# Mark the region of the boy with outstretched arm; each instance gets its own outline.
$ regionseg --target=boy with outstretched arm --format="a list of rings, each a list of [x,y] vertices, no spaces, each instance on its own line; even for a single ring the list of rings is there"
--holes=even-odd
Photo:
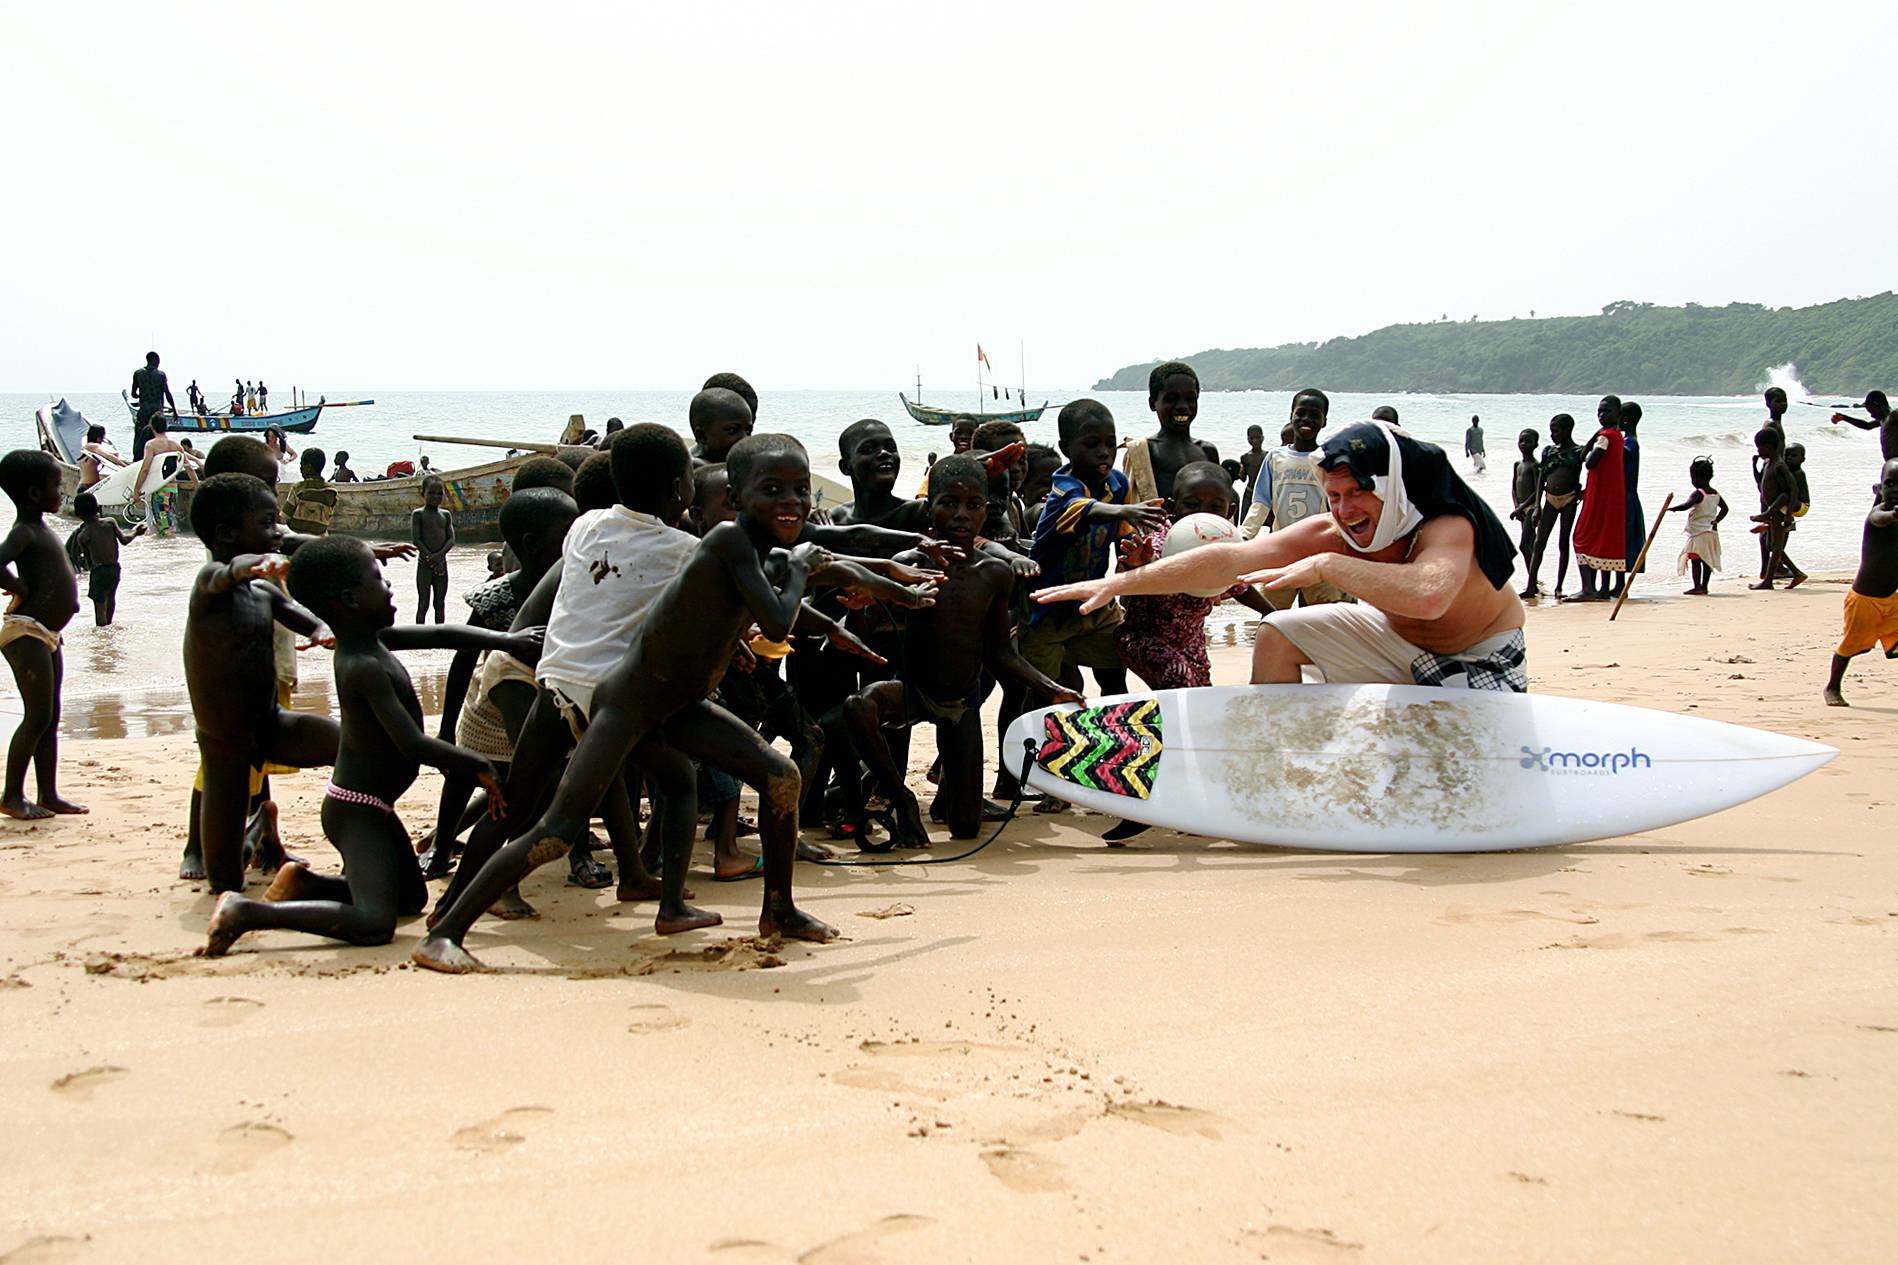
[[[102,515],[98,502],[91,493],[81,492],[74,497],[73,510],[81,518],[81,526],[75,530],[71,552],[84,559],[88,577],[88,597],[94,605],[96,627],[110,626],[115,618],[116,595],[121,578],[120,548],[146,533],[147,523],[141,522],[128,534],[113,520]]]
[[[1875,493],[1877,500],[1863,528],[1860,568],[1844,601],[1844,633],[1832,659],[1830,677],[1823,696],[1828,706],[1848,706],[1842,694],[1842,683],[1850,660],[1882,643],[1887,658],[1898,658],[1898,458],[1885,461]]]
[[[409,838],[394,807],[424,764],[472,777],[487,789],[495,813],[503,804],[493,765],[484,757],[425,735],[421,707],[407,672],[391,652],[398,649],[483,647],[533,658],[539,647],[538,632],[515,635],[468,627],[395,629],[394,596],[367,544],[341,536],[319,540],[298,551],[287,570],[292,595],[318,612],[335,636],[334,671],[342,734],[321,814],[324,833],[344,859],[346,877],[319,876],[298,861],[285,862],[261,902],[228,890],[218,899],[209,924],[205,955],[220,956],[248,931],[267,929],[297,930],[363,946],[390,942],[398,916],[419,914],[426,905],[426,887]]]
[[[984,809],[981,780],[983,761],[979,706],[987,685],[985,671],[1059,702],[1081,702],[1080,697],[1027,664],[1015,644],[1010,598],[1017,576],[1005,563],[976,553],[974,544],[988,513],[988,474],[982,463],[964,455],[942,459],[932,468],[930,507],[935,537],[957,547],[965,556],[947,564],[932,607],[908,615],[903,632],[901,678],[874,682],[844,704],[855,745],[891,800],[896,830],[890,844],[899,847],[927,847],[929,839],[916,796],[908,788],[881,731],[908,728],[922,721],[934,722],[944,763],[936,812],[948,822],[954,839],[974,838]],[[856,812],[860,846],[868,837],[859,806]],[[897,559],[924,562],[926,555],[912,554]]]
[[[729,666],[741,638],[754,622],[766,639],[783,640],[800,613],[802,596],[810,579],[854,584],[877,577],[836,563],[816,545],[796,545],[812,505],[808,460],[801,445],[786,435],[761,435],[742,440],[728,453],[727,472],[740,506],[739,518],[710,530],[641,620],[630,649],[586,695],[584,725],[577,749],[544,816],[493,855],[438,918],[413,957],[423,967],[454,973],[480,969],[460,943],[482,910],[531,868],[568,850],[629,756],[653,740],[674,752],[713,760],[759,792],[765,870],[760,932],[823,942],[835,937],[835,930],[797,909],[791,894],[800,784],[796,766],[742,721],[705,699]],[[647,477],[672,476],[671,499],[681,507],[688,496],[689,472],[682,446],[669,468],[648,470]],[[883,582],[870,590],[914,606],[928,603],[928,592]],[[683,857],[666,855],[664,879],[668,887],[683,881]],[[662,792],[667,805],[692,799],[689,777],[680,796]],[[691,817],[683,834],[689,847]]]
[[[63,498],[60,466],[50,455],[32,450],[15,450],[0,459],[0,487],[16,507],[16,523],[0,543],[0,589],[11,595],[0,623],[0,649],[13,673],[24,710],[8,749],[0,813],[23,821],[88,811],[57,792],[57,748],[63,666],[62,631],[78,609],[77,580],[62,542],[44,520],[45,514],[58,512]],[[37,781],[37,801],[29,801],[23,793],[27,763],[33,763]]]
[[[1134,501],[1165,500],[1171,496],[1176,473],[1186,465],[1202,461],[1219,462],[1216,448],[1194,439],[1190,428],[1197,415],[1201,387],[1195,371],[1186,363],[1175,361],[1158,365],[1149,374],[1149,407],[1159,422],[1159,430],[1150,437],[1129,441],[1123,464]]]
[[[1059,445],[1068,462],[1054,473],[1051,491],[1037,523],[1031,554],[1041,569],[1035,589],[1102,577],[1108,573],[1113,545],[1122,534],[1152,531],[1165,521],[1164,501],[1131,503],[1128,477],[1114,468],[1117,440],[1113,415],[1101,402],[1082,398],[1065,405],[1058,418]],[[1104,692],[1117,693],[1124,688],[1125,674],[1114,635],[1122,610],[1112,603],[1084,616],[1077,602],[1033,606],[1021,635],[1021,654],[1035,671],[1051,679],[1063,679],[1063,666],[1092,668]]]
[[[316,618],[270,582],[286,573],[276,496],[260,479],[236,473],[208,477],[197,490],[191,506],[191,528],[212,554],[193,582],[184,631],[184,665],[202,762],[199,832],[203,869],[214,891],[235,891],[243,887],[243,839],[254,774],[269,762],[298,769],[334,764],[338,731],[335,720],[290,710],[280,703],[274,638],[277,625],[315,640],[321,628]]]

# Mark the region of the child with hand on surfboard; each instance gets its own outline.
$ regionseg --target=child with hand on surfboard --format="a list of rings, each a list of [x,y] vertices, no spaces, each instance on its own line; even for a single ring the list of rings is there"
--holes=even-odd
[[[1212,685],[1204,620],[1222,597],[1230,598],[1265,617],[1275,612],[1270,602],[1249,585],[1235,584],[1221,596],[1198,597],[1185,593],[1128,596],[1124,601],[1125,614],[1115,636],[1123,663],[1153,690],[1201,687]],[[1233,486],[1224,469],[1210,462],[1196,462],[1180,468],[1167,507],[1168,520],[1150,533],[1128,537],[1119,542],[1122,568],[1146,566],[1162,554],[1171,525],[1187,515],[1207,513],[1226,518],[1233,503]]]
[[[1844,633],[1832,659],[1830,678],[1824,692],[1824,700],[1830,706],[1848,706],[1842,694],[1842,682],[1850,660],[1882,643],[1887,658],[1898,658],[1898,458],[1885,461],[1875,493],[1877,500],[1866,521],[1862,537],[1860,568],[1844,603]]]
[[[1050,679],[1023,659],[1014,640],[1010,599],[1017,577],[1006,564],[975,552],[975,541],[988,513],[989,476],[982,463],[964,455],[942,459],[932,468],[930,509],[935,537],[957,548],[963,556],[948,563],[931,607],[911,613],[904,622],[899,679],[874,682],[845,703],[845,714],[856,746],[891,801],[896,831],[887,846],[926,848],[930,842],[917,798],[907,786],[882,732],[927,721],[935,724],[942,760],[940,789],[930,815],[948,822],[953,839],[976,838],[983,815],[981,705],[989,674],[1056,701],[1080,703],[1081,697]],[[869,838],[861,804],[852,805],[860,846]],[[931,559],[917,552],[896,559],[925,565]]]

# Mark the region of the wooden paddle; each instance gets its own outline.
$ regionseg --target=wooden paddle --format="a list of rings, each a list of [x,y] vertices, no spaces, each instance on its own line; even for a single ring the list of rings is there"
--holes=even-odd
[[[1628,574],[1624,587],[1608,619],[1613,622],[1631,590],[1636,574],[1640,571],[1670,508],[1674,498],[1671,492],[1666,497],[1633,567]]]

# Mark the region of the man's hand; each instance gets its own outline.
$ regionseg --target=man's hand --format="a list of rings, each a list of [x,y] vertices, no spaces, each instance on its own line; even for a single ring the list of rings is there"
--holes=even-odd
[[[841,624],[836,624],[829,631],[826,638],[826,643],[829,647],[852,654],[879,665],[887,665],[887,659],[877,653],[864,642]]]
[[[1134,503],[1118,507],[1118,518],[1141,533],[1153,533],[1166,520],[1165,499],[1156,499],[1143,503]]]
[[[1081,603],[1078,613],[1087,614],[1103,607],[1114,599],[1113,576],[1105,578],[1054,586],[1037,590],[1031,595],[1036,602],[1044,604],[1055,602],[1077,601]]]
[[[1137,568],[1145,566],[1152,562],[1156,556],[1155,539],[1153,534],[1142,533],[1123,538],[1119,543],[1120,565],[1130,568]]]
[[[1237,579],[1238,583],[1259,586],[1267,590],[1282,590],[1306,588],[1322,582],[1321,564],[1326,554],[1315,554],[1299,560],[1285,567],[1266,569],[1240,575]]]
[[[1013,574],[1019,578],[1032,579],[1038,577],[1041,573],[1040,564],[1030,556],[1014,553],[1010,550],[1007,560]]]
[[[516,658],[529,657],[537,658],[543,648],[546,629],[544,625],[525,628],[510,635],[511,645],[508,652]]]
[[[1081,706],[1085,704],[1085,699],[1081,694],[1073,690],[1062,687],[1054,691],[1050,697],[1050,705],[1068,705]]]
[[[832,556],[829,551],[811,542],[796,545],[790,552],[790,564],[801,568],[808,574],[820,572],[832,563]]]
[[[378,562],[393,560],[407,560],[415,557],[417,552],[416,547],[408,542],[397,544],[380,544],[372,546],[372,553]]]

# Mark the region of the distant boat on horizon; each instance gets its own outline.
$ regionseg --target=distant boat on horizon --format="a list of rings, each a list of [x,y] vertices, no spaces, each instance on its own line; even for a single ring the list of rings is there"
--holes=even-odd
[[[974,411],[963,408],[945,408],[922,404],[922,383],[919,368],[916,379],[917,400],[913,401],[899,391],[899,398],[911,418],[921,424],[933,426],[946,426],[963,417],[973,418],[978,423],[1000,421],[1022,425],[1039,420],[1048,405],[1047,399],[1040,406],[992,412],[985,407],[992,397],[998,401],[1012,396],[1025,406],[1025,350],[1022,359],[1023,384],[1015,393],[1006,387],[1001,387],[982,376],[985,366],[992,374],[992,367],[979,342],[976,348],[978,366],[977,407]]]

